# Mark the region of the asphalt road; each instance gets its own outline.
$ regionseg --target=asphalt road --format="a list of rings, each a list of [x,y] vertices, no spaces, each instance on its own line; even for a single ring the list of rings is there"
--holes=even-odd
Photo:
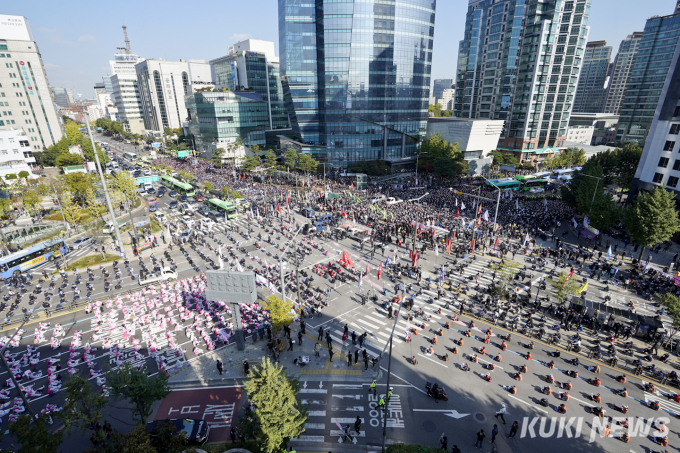
[[[499,351],[498,338],[492,337],[485,356],[479,353],[483,333],[474,328],[472,338],[466,338],[457,356],[449,352],[449,361],[440,359],[461,335],[469,318],[463,315],[458,322],[451,322],[452,311],[443,308],[441,313],[434,312],[444,301],[428,302],[437,293],[425,290],[414,306],[433,318],[409,343],[404,342],[407,320],[403,311],[395,332],[391,368],[394,394],[387,411],[387,438],[389,442],[404,441],[436,446],[442,431],[448,435],[450,448],[455,443],[465,452],[472,449],[476,432],[482,427],[487,434],[484,450],[488,449],[494,414],[504,402],[509,412],[496,442],[514,451],[533,449],[573,448],[576,441],[580,450],[621,449],[620,440],[595,438],[590,442],[594,416],[585,411],[590,405],[588,394],[600,392],[608,415],[622,417],[613,405],[629,404],[630,416],[646,420],[651,417],[667,417],[672,420],[680,411],[680,406],[642,391],[641,380],[629,376],[627,400],[611,392],[624,386],[614,380],[622,371],[608,369],[600,362],[602,386],[598,390],[583,379],[597,376],[581,366],[579,379],[567,377],[563,372],[576,368],[566,363],[567,353],[555,359],[548,355],[553,349],[538,343],[530,363],[522,356],[527,350],[519,344],[528,342],[515,334],[492,374],[491,383],[479,376],[490,372],[483,369]],[[302,447],[341,442],[337,423],[353,425],[357,415],[363,418],[363,430],[357,437],[342,441],[364,445],[380,445],[383,413],[375,408],[378,399],[368,394],[367,383],[309,381],[301,396],[310,406],[310,417],[306,431],[298,441]],[[366,351],[376,357],[386,344],[392,325],[382,305],[386,298],[360,306],[356,283],[331,283],[319,278],[314,284],[333,288],[323,318],[308,319],[308,330],[314,332],[320,324],[331,332],[335,348],[347,353],[357,348],[348,341],[342,341],[342,329],[346,322],[350,331],[367,332]],[[239,215],[239,219],[217,224],[215,239],[207,239],[194,250],[187,247],[187,253],[203,271],[211,266],[198,253],[217,261],[214,252],[220,240],[228,247],[238,240],[256,259],[246,264],[262,268],[259,258],[273,264],[286,239],[274,233],[274,246],[257,239],[258,232],[268,237],[270,227]],[[47,329],[47,342],[39,345],[41,362],[34,368],[46,374],[47,358],[59,356],[65,363],[68,343],[76,329],[83,332],[83,344],[89,341],[95,324],[92,315],[81,311],[53,316]],[[373,258],[367,249],[362,252],[355,241],[321,241],[321,245],[335,257],[346,250],[362,270],[367,262],[372,270],[362,292],[391,290],[393,285],[385,276],[378,282],[377,270],[384,257],[378,252]],[[552,372],[557,383],[571,380],[574,386],[565,417],[554,411],[559,402],[555,396],[549,397],[550,407],[538,406],[545,377]],[[92,298],[98,298],[139,289],[135,280],[121,267],[124,280],[121,288],[105,292],[101,271],[94,269]],[[440,264],[454,260],[455,256],[430,251],[419,261],[427,275],[436,277]],[[186,353],[179,359],[161,344],[160,351],[173,363],[194,358],[189,338],[180,329],[175,337]],[[181,279],[197,274],[185,255],[176,248],[171,253]],[[423,392],[426,381],[440,383],[448,391],[449,401],[436,403]],[[452,278],[457,283],[486,269],[488,257],[481,256],[476,260],[468,260],[464,275]],[[116,364],[111,351],[101,350],[101,343],[93,342],[98,370]],[[115,428],[124,429],[129,425],[126,409],[118,402],[109,412]],[[67,329],[60,349],[53,352],[49,346],[50,332],[57,322]],[[19,346],[10,352],[21,355],[29,344],[33,344],[36,325],[27,325]],[[614,304],[634,299],[639,313],[646,309],[651,313],[656,309],[618,289]],[[46,403],[63,405],[63,395],[58,393],[53,397],[36,397],[31,404],[38,412]],[[143,359],[136,359],[132,353],[126,353],[125,360],[135,363],[145,362],[151,374],[157,373],[156,362],[142,349]],[[331,259],[313,247],[302,267],[309,267]],[[631,440],[630,449],[640,451],[654,447],[650,438],[637,436]],[[166,195],[160,202],[160,211],[177,221],[180,215],[167,207],[171,198]],[[433,347],[429,342],[434,334],[448,320],[452,325]],[[572,431],[579,425],[582,434],[575,439],[568,437],[564,426],[573,416]],[[66,446],[78,452],[83,440],[76,433],[67,439]],[[517,419],[521,426],[516,439],[506,439],[510,424]],[[520,384],[512,378],[517,368],[526,364],[529,370]],[[653,411],[642,404],[656,398],[662,399],[662,412]],[[65,288],[64,306],[73,300],[72,273]],[[510,395],[501,385],[518,384],[518,394]],[[85,255],[89,249],[70,253],[69,260]],[[43,377],[29,383],[39,389],[47,380]],[[81,298],[85,295],[86,274],[82,273]],[[130,259],[135,275],[139,274],[137,259]],[[464,361],[471,365],[469,374],[459,368]],[[85,364],[76,367],[83,376],[88,376]],[[472,363],[469,356],[474,353],[479,355],[479,364]],[[30,306],[24,295],[18,309]],[[242,235],[248,227],[254,230],[249,239]],[[491,279],[483,274],[479,281],[485,286]],[[591,280],[591,290],[600,290],[601,285]],[[386,380],[384,375],[378,390],[384,393]],[[6,435],[0,446],[9,446],[11,439]],[[555,360],[555,369],[549,370],[544,364]],[[416,366],[407,361],[414,355],[419,362]],[[405,264],[408,260],[401,250],[399,259]],[[380,364],[386,376],[387,359]],[[5,370],[0,375],[0,382],[8,378]],[[422,320],[407,321],[411,328]],[[255,249],[256,241],[264,247],[264,251]],[[553,416],[558,424],[551,430]],[[122,333],[118,332],[111,337],[117,340]],[[488,327],[477,321],[478,329]],[[110,264],[104,267],[113,275]],[[431,345],[435,354],[426,352]]]

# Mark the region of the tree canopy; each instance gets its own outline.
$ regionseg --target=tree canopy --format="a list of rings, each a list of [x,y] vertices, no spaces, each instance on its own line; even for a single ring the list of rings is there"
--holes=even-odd
[[[570,206],[574,207],[580,212],[589,216],[590,222],[595,228],[604,229],[611,227],[619,218],[621,214],[620,210],[613,201],[611,194],[605,192],[605,179],[602,168],[598,166],[588,165],[583,168],[582,171],[575,172],[573,180],[568,184],[561,186],[561,193],[564,201]]]
[[[642,246],[638,259],[641,259],[645,248],[669,240],[676,232],[680,231],[680,224],[673,192],[667,190],[664,186],[655,188],[652,192],[641,192],[633,202],[624,210],[624,224],[629,235],[633,238],[635,242]]]
[[[134,420],[141,424],[146,423],[146,421],[151,414],[151,408],[154,402],[163,399],[171,392],[168,383],[169,376],[165,373],[157,373],[159,374],[151,379],[145,366],[140,370],[125,361],[124,365],[113,370],[107,374],[107,385],[111,386],[110,395],[115,398],[121,398],[129,401],[133,406],[131,410],[132,414]]]
[[[94,153],[89,136],[83,134],[80,130],[81,125],[67,118],[65,125],[66,135],[61,138],[57,143],[34,154],[37,164],[46,167],[74,165],[82,164],[82,159],[77,154],[70,154],[69,147],[80,145],[83,154],[86,160],[94,162],[95,160]],[[101,149],[98,145],[96,145],[101,165],[105,165],[109,160],[107,155]],[[61,157],[60,162],[56,160]]]
[[[426,171],[434,172],[436,175],[444,177],[454,177],[467,172],[468,165],[464,158],[464,153],[458,148],[458,143],[452,144],[442,138],[441,134],[437,133],[429,137],[422,142],[421,147],[419,161],[419,167]]]

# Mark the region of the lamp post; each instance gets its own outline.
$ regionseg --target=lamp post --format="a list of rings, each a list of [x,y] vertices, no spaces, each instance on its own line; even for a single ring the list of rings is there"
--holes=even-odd
[[[125,258],[124,246],[121,238],[117,220],[113,208],[101,165],[95,143],[93,138],[89,121],[89,117],[86,111],[84,109],[83,113],[94,154],[97,170],[99,174],[108,208],[110,214],[113,227],[117,238],[120,255],[123,258]]]
[[[283,268],[283,258],[286,252],[291,244],[289,243],[284,250],[279,261],[280,272],[281,284],[281,289],[282,299],[285,303],[285,284]],[[300,226],[295,234],[291,239],[292,242],[294,242],[297,235],[302,229],[302,226]],[[298,307],[300,303],[300,300],[298,300]]]
[[[581,173],[579,174],[582,176],[584,176],[592,178],[597,179],[596,185],[593,196],[591,202],[591,210],[594,203],[594,199],[596,195],[598,186],[599,186],[599,181],[603,178],[585,174]]]

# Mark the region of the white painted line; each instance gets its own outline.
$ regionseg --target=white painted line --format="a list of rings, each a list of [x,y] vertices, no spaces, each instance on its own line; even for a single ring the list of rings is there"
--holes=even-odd
[[[356,420],[356,418],[331,418],[331,423],[336,424],[334,423],[347,424],[353,424]],[[360,419],[363,425],[364,422],[364,418],[360,418]]]
[[[313,389],[309,388],[305,389],[304,388],[299,390],[299,393],[312,393],[327,394],[327,389]]]
[[[308,415],[311,416],[326,416],[326,411],[308,411]]]
[[[437,364],[446,368],[448,368],[448,366],[442,364],[434,360],[419,353],[416,355],[418,355]]]
[[[384,321],[382,321],[371,317],[367,315],[364,315],[364,318],[371,320],[371,321],[376,323],[380,325],[384,325],[387,323]]]
[[[334,394],[333,393],[332,398],[347,399],[352,399],[359,400],[361,399],[363,395],[359,394],[353,395],[344,395]]]
[[[190,390],[204,390],[209,388],[212,389],[233,388],[241,388],[245,386],[243,385],[231,385],[229,386],[202,387],[182,388],[176,389],[172,389],[173,392],[185,391]]]
[[[301,435],[296,438],[292,439],[291,438],[291,442],[298,442],[296,441],[305,442],[324,442],[324,436],[315,436]]]
[[[344,389],[362,389],[363,387],[363,385],[359,384],[360,385],[355,385],[337,384],[333,384],[333,388]]]
[[[357,433],[353,430],[352,429],[349,435],[352,437],[365,437],[366,432],[367,431],[363,430],[359,433]],[[330,432],[330,436],[343,436],[344,434],[342,431],[338,430],[331,430]]]
[[[352,322],[351,325],[360,327],[361,328],[365,330],[368,330],[364,327],[361,326],[364,325],[365,325],[370,327],[376,330],[378,330],[382,327],[374,325],[364,320],[356,320],[356,322]],[[356,323],[361,323],[361,325],[359,324]]]
[[[503,369],[503,368],[495,364],[497,363],[493,362],[490,362],[486,360],[482,359],[478,357],[478,360],[484,362],[488,364],[493,363],[497,368],[502,369]]]
[[[403,341],[399,339],[399,336],[397,332],[395,332],[395,337],[394,335],[393,343],[402,343]],[[379,331],[381,332],[377,332],[377,334],[387,338],[389,341],[390,334],[389,332],[385,332]]]
[[[511,395],[507,395],[510,397],[527,405],[531,406],[535,409],[545,413],[549,413],[548,412],[547,410],[536,407],[536,405],[532,403],[529,403]]]
[[[305,423],[304,426],[305,430],[314,429],[324,430],[325,428],[325,424],[323,423]]]

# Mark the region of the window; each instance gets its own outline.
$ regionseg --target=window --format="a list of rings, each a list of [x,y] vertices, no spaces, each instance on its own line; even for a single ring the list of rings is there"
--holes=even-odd
[[[675,160],[673,168],[673,170],[680,171],[680,160]]]
[[[680,106],[676,106],[675,110],[674,111],[673,117],[677,117],[680,116]]]
[[[676,142],[674,141],[666,141],[664,147],[663,151],[673,151],[673,149],[675,145]]]
[[[680,178],[674,176],[670,176],[668,179],[667,186],[675,188]]]
[[[658,166],[663,168],[667,168],[669,162],[669,158],[665,157],[661,157],[659,161]]]
[[[653,179],[653,183],[655,183],[659,184],[662,182],[663,178],[663,174],[659,173],[655,173]]]
[[[673,124],[672,123],[671,128],[669,133],[673,135],[678,135],[680,132],[680,124]]]

